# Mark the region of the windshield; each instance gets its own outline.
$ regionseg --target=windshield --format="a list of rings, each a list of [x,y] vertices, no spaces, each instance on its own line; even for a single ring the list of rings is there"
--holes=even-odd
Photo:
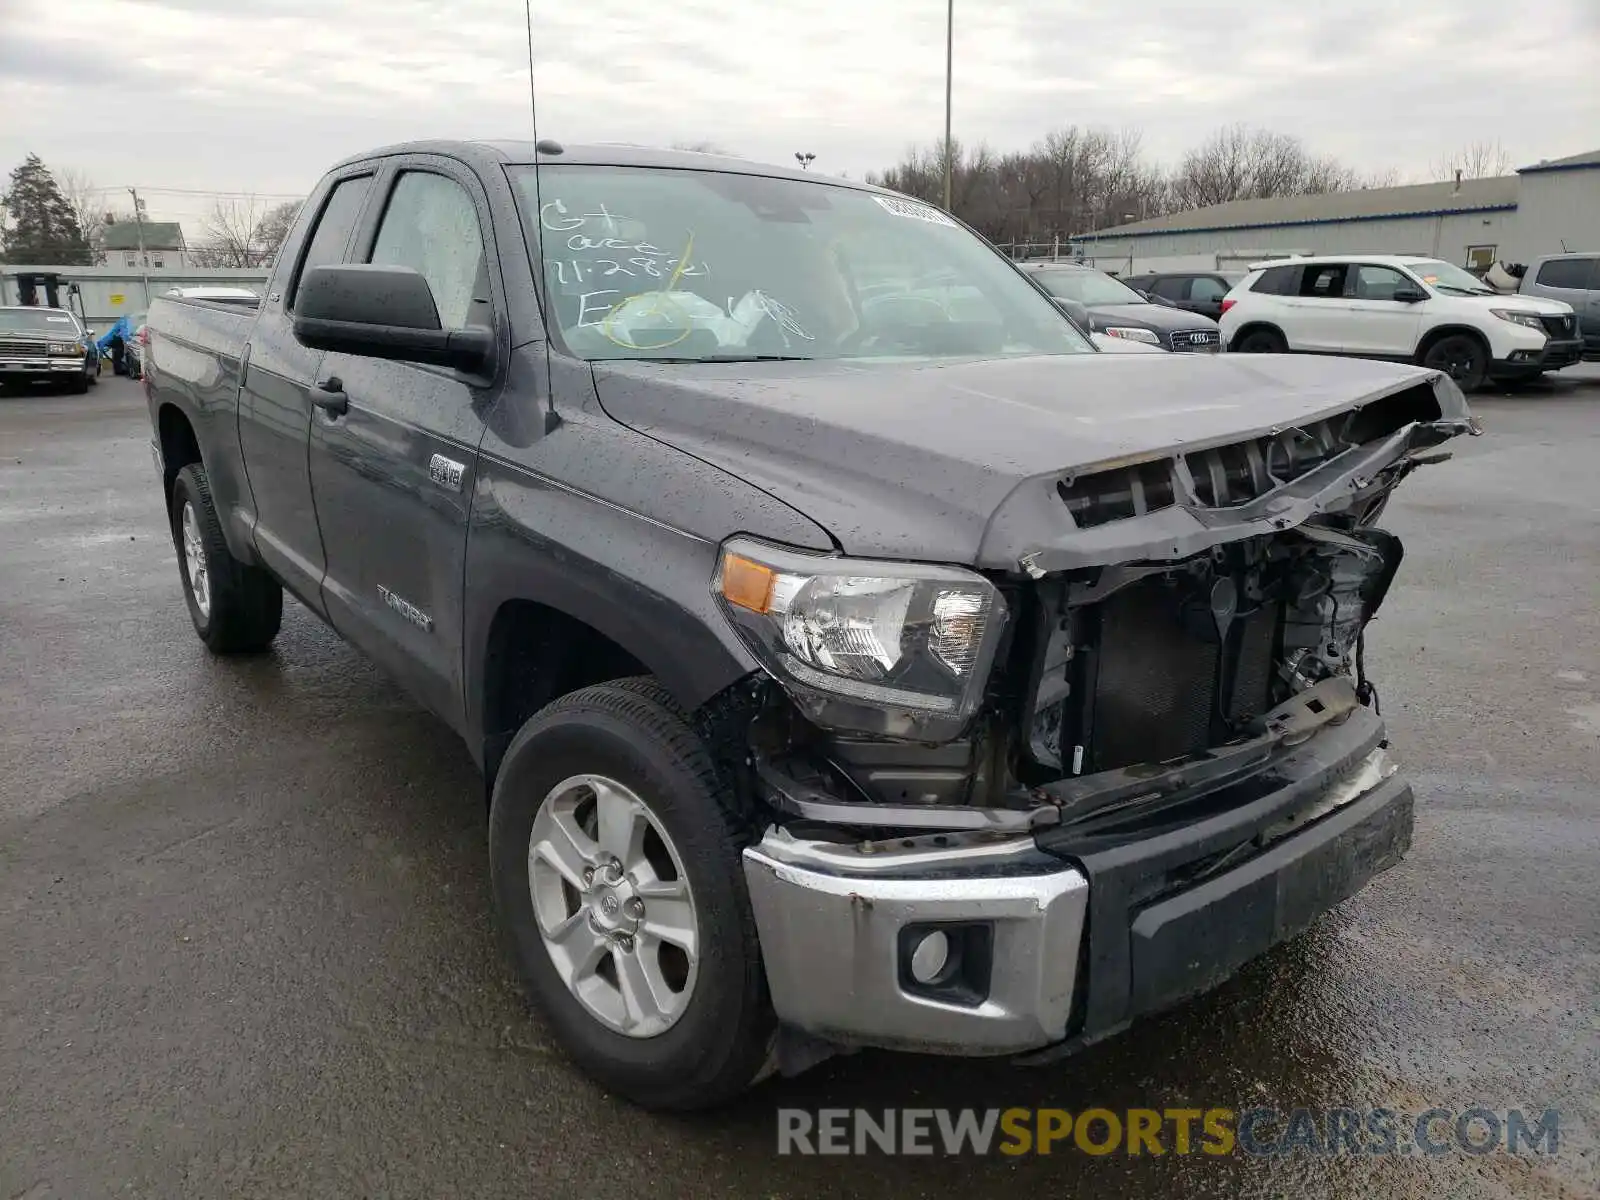
[[[541,166],[536,191],[533,167],[511,168],[525,219],[537,237],[559,336],[571,353],[589,360],[637,358],[695,361],[888,357],[917,360],[944,357],[1093,353],[1083,336],[1000,255],[941,211],[915,201],[817,182],[707,171],[598,166]]]
[[[1119,281],[1097,271],[1083,268],[1070,268],[1058,270],[1041,269],[1034,273],[1039,282],[1050,294],[1060,298],[1074,300],[1086,305],[1107,304],[1143,304],[1148,302],[1135,291]]]
[[[12,332],[25,332],[47,334],[65,337],[76,337],[78,333],[77,322],[71,314],[60,310],[25,308],[0,309],[0,330]]]
[[[1500,294],[1486,286],[1482,281],[1465,270],[1443,261],[1432,260],[1407,264],[1408,269],[1429,286],[1458,293],[1492,295]]]

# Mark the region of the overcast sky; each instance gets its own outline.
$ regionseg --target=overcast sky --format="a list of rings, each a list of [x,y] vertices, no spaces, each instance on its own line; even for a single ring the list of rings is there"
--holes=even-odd
[[[1150,156],[1168,163],[1218,125],[1241,121],[1283,130],[1365,169],[1396,167],[1407,177],[1469,139],[1499,139],[1519,165],[1600,146],[1600,0],[955,0],[955,135],[1015,149],[1066,123],[1140,128]],[[530,129],[522,0],[0,0],[0,171],[35,151],[53,168],[83,168],[105,187],[141,186],[153,216],[192,219],[210,202],[156,188],[303,194],[334,159],[376,145],[423,136],[525,137]],[[816,169],[861,175],[940,135],[943,120],[944,0],[533,0],[542,136],[575,141],[710,141],[751,158],[789,163],[798,149],[816,153]]]

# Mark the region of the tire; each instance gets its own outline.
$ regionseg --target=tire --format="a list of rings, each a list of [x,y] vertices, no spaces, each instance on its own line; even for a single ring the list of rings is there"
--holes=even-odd
[[[1282,333],[1272,327],[1255,327],[1236,339],[1230,348],[1232,352],[1245,353],[1285,353],[1288,349],[1287,343]]]
[[[1466,393],[1475,391],[1483,386],[1488,372],[1489,350],[1479,338],[1464,334],[1448,334],[1427,346],[1419,357],[1422,366],[1447,373]]]
[[[529,720],[509,746],[493,788],[489,840],[492,880],[499,923],[529,996],[572,1061],[607,1088],[648,1109],[689,1110],[723,1104],[750,1087],[764,1072],[776,1029],[741,859],[747,828],[680,708],[650,679],[632,679],[583,689],[556,700]],[[639,802],[670,852],[669,870],[626,871],[618,888],[643,887],[636,939],[595,929],[605,903],[614,902],[603,866],[591,891],[562,883],[568,874],[530,851],[538,817],[548,808],[539,830],[553,829],[552,814],[586,788],[564,789],[583,776]],[[631,1034],[608,1022],[568,984],[541,927],[576,930],[585,943],[600,945],[590,977],[603,980],[587,991],[624,1011],[619,971],[654,960],[657,980],[665,975],[666,942],[651,935],[649,909],[670,873],[687,882],[689,920],[698,948],[681,991],[668,997],[680,1007],[664,1027],[635,1023]],[[592,832],[590,863],[606,858]],[[587,793],[598,814],[601,795],[591,787]],[[569,811],[580,819],[585,800]]]
[[[185,597],[198,636],[214,654],[256,653],[268,648],[280,628],[283,597],[281,585],[261,568],[240,562],[228,550],[202,465],[194,463],[180,469],[172,490],[170,521]],[[201,574],[203,597],[197,594],[190,550],[204,568]]]
[[[82,372],[74,376],[71,381],[67,383],[65,389],[68,394],[82,395],[87,393],[90,381],[87,375]]]

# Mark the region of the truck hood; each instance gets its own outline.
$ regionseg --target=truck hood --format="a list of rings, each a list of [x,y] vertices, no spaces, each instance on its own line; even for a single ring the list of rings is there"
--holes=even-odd
[[[1058,486],[1081,475],[1283,433],[1390,396],[1422,397],[1411,425],[1444,418],[1450,433],[1464,431],[1469,416],[1458,388],[1439,373],[1381,362],[1266,355],[1193,356],[1084,354],[921,363],[840,361],[699,364],[595,363],[598,398],[612,417],[760,487],[816,520],[851,555],[948,562],[1015,572],[1070,546],[1092,544],[1100,562],[1149,555],[1137,537],[1120,552],[1106,545],[1105,528],[1080,530],[1068,512]],[[1170,550],[1192,553],[1195,539],[1161,529],[1156,539]],[[1189,513],[1195,528],[1215,529],[1214,514]],[[1279,502],[1260,530],[1286,522]],[[1181,506],[1160,518],[1168,523],[1189,510]]]

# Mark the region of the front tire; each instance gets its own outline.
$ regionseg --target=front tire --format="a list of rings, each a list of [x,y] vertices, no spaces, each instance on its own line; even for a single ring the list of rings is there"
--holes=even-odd
[[[219,654],[252,653],[267,649],[281,625],[282,586],[265,571],[234,558],[225,541],[203,467],[196,462],[180,469],[172,490],[170,520],[186,599],[196,632],[211,651]]]
[[[1489,352],[1482,342],[1475,337],[1465,334],[1449,334],[1430,344],[1421,357],[1421,366],[1447,373],[1466,393],[1475,391],[1483,386],[1488,372]]]
[[[560,1044],[579,1066],[609,1089],[649,1109],[685,1110],[722,1104],[752,1085],[765,1067],[775,1027],[741,857],[743,823],[696,734],[668,694],[650,679],[635,679],[583,689],[562,697],[532,717],[511,743],[495,780],[490,821],[491,871],[499,921],[530,997],[546,1016]]]
[[[89,388],[89,377],[82,372],[73,377],[71,381],[67,383],[66,390],[69,394],[78,395],[86,394]]]

